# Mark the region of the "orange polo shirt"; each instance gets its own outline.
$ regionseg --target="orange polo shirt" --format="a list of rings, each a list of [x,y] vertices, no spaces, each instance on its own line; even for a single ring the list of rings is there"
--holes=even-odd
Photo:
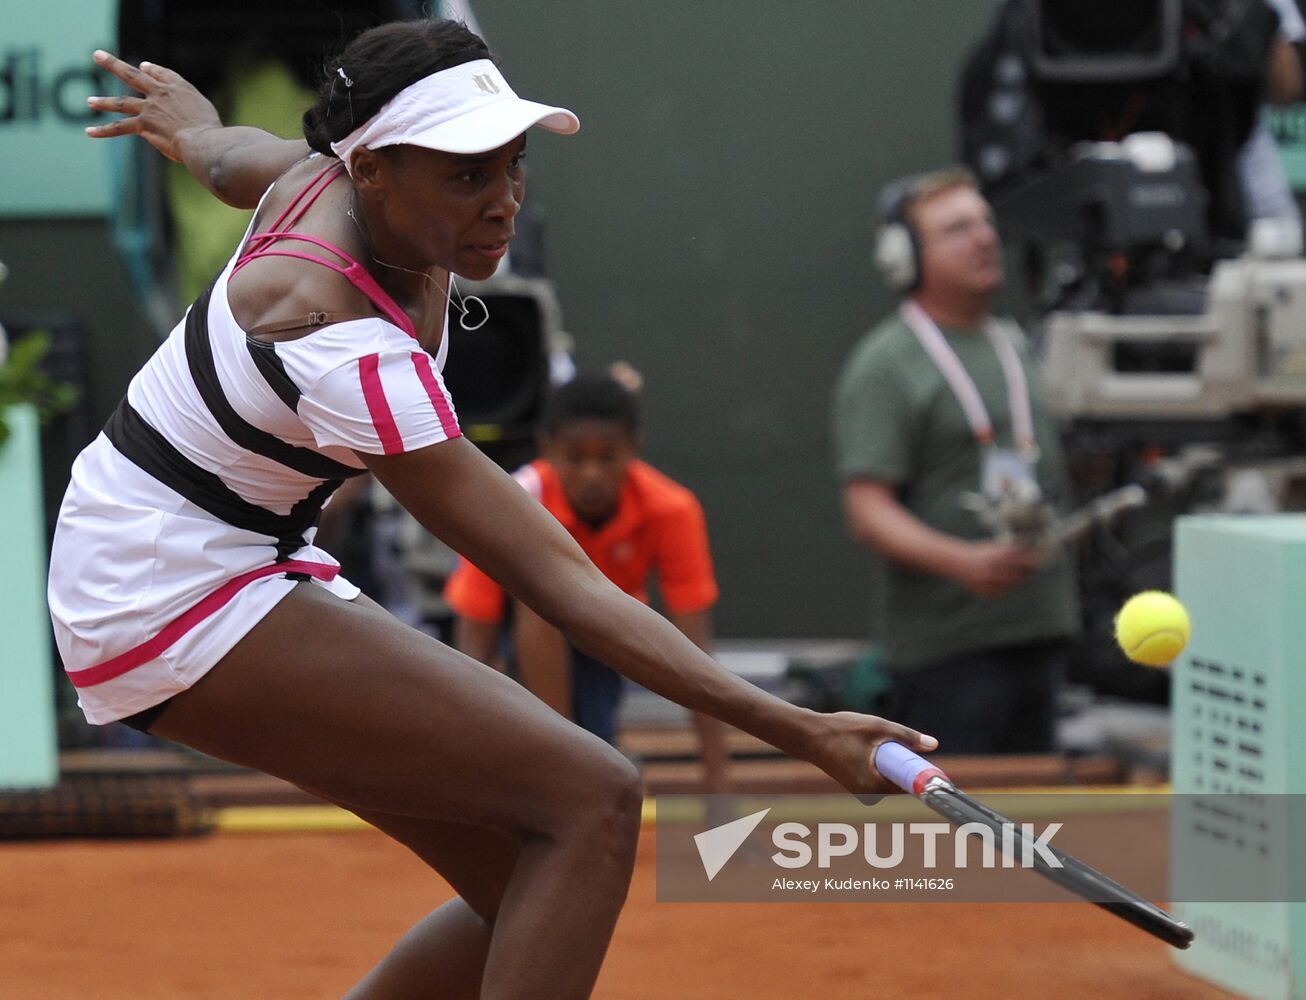
[[[514,477],[553,514],[605,576],[629,595],[648,603],[647,580],[655,573],[667,612],[685,614],[706,610],[715,604],[718,596],[702,508],[692,492],[642,461],[631,461],[614,516],[597,530],[578,517],[568,503],[555,469],[542,458],[520,469]],[[463,618],[495,625],[503,618],[504,591],[493,579],[463,559],[446,583],[444,596],[453,611]]]

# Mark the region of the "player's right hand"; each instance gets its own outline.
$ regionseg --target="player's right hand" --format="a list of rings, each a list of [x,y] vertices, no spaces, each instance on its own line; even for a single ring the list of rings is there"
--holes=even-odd
[[[853,793],[880,793],[900,790],[875,770],[874,759],[879,745],[887,741],[895,741],[918,753],[930,753],[939,747],[937,739],[895,722],[874,716],[850,712],[818,714],[820,733],[813,746],[813,753],[803,755]]]
[[[1041,558],[1037,550],[1014,542],[986,541],[967,543],[953,575],[954,580],[970,592],[981,597],[997,597],[1026,581],[1040,568]]]
[[[121,114],[125,117],[86,128],[87,134],[95,139],[138,134],[171,160],[182,162],[181,146],[187,132],[222,127],[221,120],[212,103],[181,75],[162,66],[146,62],[137,68],[105,51],[99,49],[92,55],[96,65],[111,73],[128,86],[142,95],[93,96],[88,98],[88,106],[96,111]]]

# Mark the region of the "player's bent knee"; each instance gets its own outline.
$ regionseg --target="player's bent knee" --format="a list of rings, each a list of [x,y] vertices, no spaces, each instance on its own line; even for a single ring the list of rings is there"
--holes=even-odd
[[[642,778],[637,768],[628,760],[621,758],[614,768],[611,776],[608,780],[606,802],[612,810],[614,822],[624,826],[634,825],[637,831],[642,812],[643,796]]]
[[[567,775],[564,781],[552,780],[550,789],[556,824],[552,832],[560,833],[583,828],[590,830],[602,830],[623,840],[637,837],[643,801],[642,779],[637,768],[611,747],[586,744],[584,751],[571,767],[561,773]]]
[[[614,750],[605,747],[592,763],[589,779],[585,784],[590,797],[599,804],[613,809],[622,816],[632,812],[637,819],[642,806],[642,778],[637,768],[626,758]]]
[[[595,801],[590,805],[587,820],[597,831],[598,837],[613,854],[614,858],[624,861],[628,855],[632,858],[639,831],[642,814],[643,796],[642,780],[638,771],[629,761],[614,754],[618,759],[612,763],[603,783],[596,788]]]

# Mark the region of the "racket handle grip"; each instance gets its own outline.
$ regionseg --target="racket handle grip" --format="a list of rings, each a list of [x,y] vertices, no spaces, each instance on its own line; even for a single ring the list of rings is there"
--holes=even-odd
[[[874,761],[876,768],[882,776],[909,794],[919,795],[928,781],[934,777],[948,778],[944,772],[900,743],[891,741],[881,744],[876,751]]]

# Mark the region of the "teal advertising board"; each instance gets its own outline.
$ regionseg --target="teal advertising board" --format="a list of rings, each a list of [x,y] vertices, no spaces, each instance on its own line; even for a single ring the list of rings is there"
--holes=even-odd
[[[109,83],[91,61],[91,53],[96,47],[111,48],[115,32],[117,0],[0,0],[0,218],[105,215],[110,206],[110,173],[108,144],[87,139],[83,128],[96,118],[86,106],[86,98],[94,93],[105,93]]]
[[[1277,144],[1286,175],[1294,191],[1306,191],[1306,103],[1300,103],[1284,108],[1267,108],[1264,113],[1266,124]]]
[[[39,427],[36,413],[31,406],[10,407],[4,415],[12,433],[0,451],[0,575],[0,633],[4,638],[0,663],[0,790],[53,786],[57,779],[54,670],[49,638],[50,624],[45,600],[46,550],[41,498]]]

